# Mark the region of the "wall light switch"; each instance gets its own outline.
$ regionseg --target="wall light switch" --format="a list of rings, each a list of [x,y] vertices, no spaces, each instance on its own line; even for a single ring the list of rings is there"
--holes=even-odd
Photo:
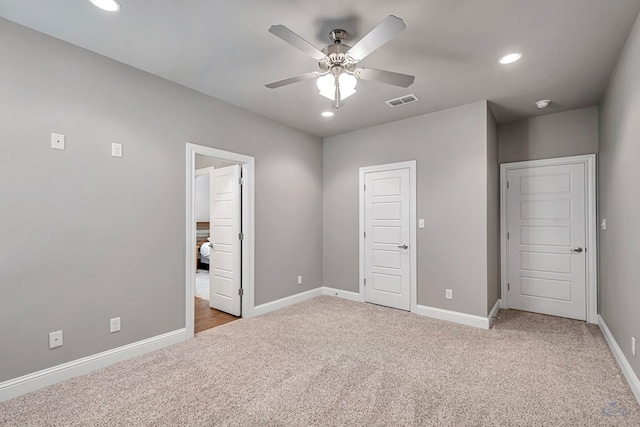
[[[418,225],[420,229],[425,228],[425,219],[419,219],[419,223]]]
[[[631,347],[632,355],[635,356],[636,356],[636,341],[634,337],[632,337],[631,340]]]
[[[123,151],[122,144],[118,143],[112,143],[111,153],[112,157],[123,157]]]
[[[607,228],[607,221],[606,219],[602,219],[600,225],[602,230],[606,230]]]
[[[448,299],[453,299],[452,290],[450,289],[446,289],[445,292],[445,298]]]
[[[65,150],[65,135],[56,133],[51,133],[51,148],[61,150]]]
[[[297,280],[297,284],[300,285],[302,284],[303,279],[301,275],[299,276],[298,276]]]

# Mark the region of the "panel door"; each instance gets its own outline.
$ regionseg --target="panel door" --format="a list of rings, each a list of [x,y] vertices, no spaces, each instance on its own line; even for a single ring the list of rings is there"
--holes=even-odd
[[[240,273],[241,243],[239,238],[241,214],[240,209],[240,165],[235,165],[227,167],[216,169],[211,172],[211,202],[210,235],[211,246],[210,267],[210,307],[238,316],[241,314],[241,298],[239,290],[241,286]]]
[[[508,307],[512,308],[582,320],[586,320],[586,238],[585,172],[583,164],[538,167],[510,170],[508,174]]]
[[[409,168],[369,173],[365,174],[364,208],[365,234],[365,301],[404,310],[410,310],[410,251],[415,249],[409,247],[410,235],[410,189]]]

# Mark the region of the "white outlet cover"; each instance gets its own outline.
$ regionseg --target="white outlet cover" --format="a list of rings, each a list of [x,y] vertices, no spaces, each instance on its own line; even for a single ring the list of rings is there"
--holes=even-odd
[[[297,281],[299,286],[300,285],[301,285],[303,280],[302,276],[298,276]]]
[[[453,299],[452,292],[452,290],[450,289],[446,289],[445,291],[445,295],[446,299]]]
[[[114,318],[110,319],[110,333],[112,333],[117,332],[121,330],[121,321],[120,317],[116,317],[118,318]]]
[[[419,223],[418,225],[420,229],[425,228],[425,219],[419,219]]]
[[[65,135],[56,133],[51,133],[51,147],[52,149],[65,150]]]

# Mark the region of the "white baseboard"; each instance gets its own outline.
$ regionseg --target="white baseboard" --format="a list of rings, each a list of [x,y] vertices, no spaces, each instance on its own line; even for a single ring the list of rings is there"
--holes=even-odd
[[[254,307],[253,316],[259,316],[288,306],[294,304],[319,296],[323,295],[321,287],[314,289],[296,294],[280,299],[263,304]]]
[[[0,402],[5,401],[30,392],[110,365],[122,361],[184,341],[186,337],[186,329],[177,330],[89,356],[29,374],[0,383]]]
[[[498,312],[501,307],[501,301],[499,298],[494,305],[488,316],[489,322],[489,327],[490,329],[496,317]]]
[[[326,286],[322,288],[322,295],[331,296],[346,299],[351,301],[360,302],[364,302],[363,296],[359,293],[337,289]]]
[[[417,305],[412,312],[416,314],[424,316],[452,322],[484,329],[490,329],[490,321],[488,317],[474,315],[443,309],[421,305]]]
[[[640,380],[633,370],[620,347],[611,333],[604,320],[599,314],[598,316],[598,324],[615,358],[629,385],[639,404],[640,402]]]

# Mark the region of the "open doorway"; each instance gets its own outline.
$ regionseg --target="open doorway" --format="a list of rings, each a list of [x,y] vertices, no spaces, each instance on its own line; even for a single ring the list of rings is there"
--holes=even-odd
[[[186,236],[186,328],[189,335],[232,321],[240,317],[251,317],[253,307],[253,158],[242,155],[193,144],[187,144],[187,213]]]
[[[194,306],[194,334],[236,320],[241,314],[239,295],[224,295],[224,293],[233,294],[236,287],[233,282],[239,280],[240,268],[240,241],[235,239],[228,242],[221,241],[220,237],[226,235],[226,240],[232,235],[241,232],[241,185],[240,180],[241,170],[239,164],[201,155],[195,155],[195,175],[194,198],[196,226],[196,272]],[[220,233],[220,227],[233,229],[228,233]],[[224,205],[232,205],[230,210]]]

